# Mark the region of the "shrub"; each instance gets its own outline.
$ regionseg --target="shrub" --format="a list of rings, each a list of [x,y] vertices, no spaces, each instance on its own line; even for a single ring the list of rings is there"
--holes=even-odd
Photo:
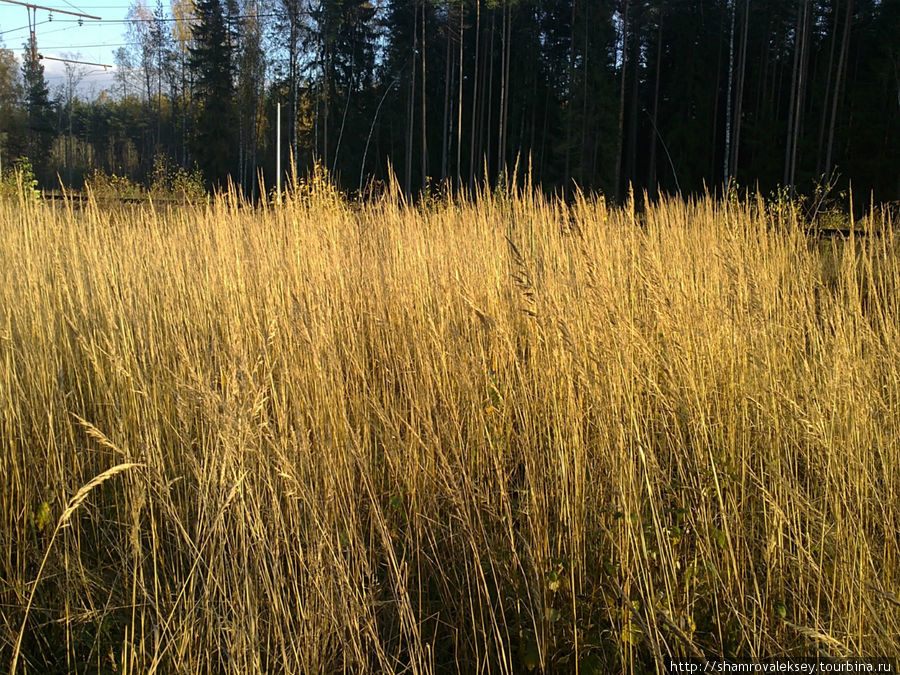
[[[125,176],[119,176],[115,174],[108,174],[101,170],[96,169],[86,178],[85,185],[86,189],[96,197],[104,199],[138,199],[142,197],[143,191],[141,185]]]
[[[154,167],[149,192],[154,199],[161,199],[183,201],[191,203],[204,200],[207,194],[201,172],[197,170],[188,171],[182,167],[173,166],[170,158],[164,155],[158,154],[154,159]]]
[[[40,199],[40,194],[33,167],[29,159],[25,157],[21,157],[15,160],[13,167],[5,170],[0,177],[0,199],[15,199],[21,195],[24,199],[34,201]]]

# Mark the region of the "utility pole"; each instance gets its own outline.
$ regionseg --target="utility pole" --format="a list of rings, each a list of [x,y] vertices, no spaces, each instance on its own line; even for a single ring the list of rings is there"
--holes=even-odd
[[[281,166],[281,104],[279,101],[277,105],[276,129],[276,174],[277,196],[277,200],[280,205],[281,201],[281,187],[282,183]]]
[[[67,10],[58,9],[15,0],[0,0],[0,2],[4,2],[10,4],[25,6],[28,14],[28,27],[30,32],[32,57],[36,61],[38,57],[35,28],[36,26],[36,12],[39,10],[60,14],[75,16],[80,19],[79,24],[83,19],[102,20],[100,17]]]
[[[83,25],[84,19],[101,20],[101,17],[78,12],[50,7],[17,0],[0,0],[5,3],[25,7],[28,15],[28,27],[30,36],[29,45],[31,53],[31,64],[36,64],[39,59],[46,58],[38,52],[36,35],[37,11],[47,11],[52,19],[53,12],[60,14],[77,17],[79,26]],[[70,146],[72,133],[72,118],[71,101],[73,94],[70,90],[69,95],[69,132],[66,142],[66,163],[69,175],[69,183],[71,184],[72,171]],[[105,64],[90,63],[65,58],[45,57],[49,60],[60,61],[66,63],[100,66],[106,70],[109,66]]]

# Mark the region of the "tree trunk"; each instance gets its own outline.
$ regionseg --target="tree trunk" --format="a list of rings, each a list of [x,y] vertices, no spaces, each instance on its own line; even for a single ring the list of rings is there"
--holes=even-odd
[[[717,39],[716,44],[717,45],[716,52],[717,58],[716,71],[714,83],[715,94],[713,98],[713,110],[710,122],[711,134],[709,138],[709,147],[711,151],[709,155],[709,176],[714,176],[717,169],[716,162],[716,149],[718,146],[718,137],[719,107],[721,98],[720,93],[720,87],[722,64],[722,50]],[[724,28],[727,14],[722,15],[721,32],[724,32]]]
[[[660,12],[657,40],[657,53],[654,92],[652,116],[652,127],[650,131],[650,152],[647,183],[648,193],[652,194],[656,192],[657,171],[656,168],[658,139],[657,134],[659,100],[662,45],[663,15]]]
[[[731,0],[731,18],[729,44],[729,58],[726,97],[725,136],[725,145],[723,167],[723,175],[725,188],[727,189],[730,176],[731,142],[732,120],[732,92],[734,68],[734,41],[736,18],[736,13],[735,0]]]
[[[330,80],[328,76],[329,69],[330,54],[327,45],[323,52],[322,72],[323,88],[324,93],[322,105],[323,113],[323,125],[322,156],[323,166],[327,167],[329,162],[329,130],[330,108]],[[296,170],[297,152],[296,148],[297,136],[296,127],[297,123],[296,110],[291,121],[292,128],[295,136],[295,148],[291,158],[292,170]]]
[[[448,147],[448,127],[450,115],[450,96],[452,73],[451,50],[451,42],[448,30],[445,55],[444,98],[442,133],[441,174],[442,181],[447,179]]]
[[[833,148],[841,85],[846,76],[848,52],[853,8],[853,0],[848,0],[843,31],[842,42],[833,96],[825,163],[825,172],[826,180],[831,177],[833,166],[832,167]]]
[[[789,185],[793,186],[796,180],[797,156],[799,138],[801,134],[803,117],[803,111],[806,87],[806,76],[808,68],[809,42],[809,0],[804,0],[803,7],[803,21],[801,33],[801,46],[802,44],[800,63],[798,74],[798,85],[794,117],[794,127],[791,150]]]
[[[550,88],[547,86],[545,94],[543,121],[541,138],[540,157],[538,168],[538,181],[542,180],[544,175],[548,129],[549,114],[550,108]]]
[[[459,9],[460,13],[459,22],[459,46],[458,61],[459,65],[458,70],[459,79],[458,86],[458,111],[457,134],[457,163],[456,167],[457,183],[458,187],[462,187],[462,169],[461,165],[462,149],[462,123],[463,101],[463,52],[464,30],[464,11],[463,0],[459,0]]]
[[[181,99],[181,143],[182,147],[181,158],[181,164],[182,168],[187,168],[187,142],[186,138],[187,120],[187,92],[185,79],[186,67],[185,56],[186,56],[184,47],[182,47],[181,56]]]
[[[481,4],[480,0],[476,0],[476,22],[474,68],[472,103],[472,117],[470,127],[470,150],[469,183],[471,188],[474,183],[474,178],[476,171],[476,162],[477,112],[477,105],[479,101],[479,91],[478,93],[481,32],[480,28]]]
[[[574,72],[574,56],[576,13],[577,0],[572,0],[569,47],[568,54],[566,100],[566,132],[564,173],[563,194],[568,192],[571,179],[571,162],[572,140],[573,114]]]
[[[421,142],[421,160],[422,184],[423,190],[427,185],[428,172],[427,161],[427,138],[426,127],[427,127],[426,106],[426,5],[423,0],[422,7],[421,46],[421,75],[422,79],[421,86],[421,133],[422,137]]]
[[[589,6],[583,3],[584,45],[582,59],[582,122],[581,145],[579,149],[580,178],[583,187],[593,181],[593,173],[588,171],[588,164],[585,154],[588,149],[588,82],[589,64],[588,59],[590,42],[589,37],[590,33]]]
[[[615,160],[615,195],[617,200],[621,200],[622,194],[622,183],[621,179],[622,167],[622,157],[624,146],[624,125],[625,103],[625,91],[627,56],[628,43],[627,39],[628,31],[628,16],[630,5],[630,0],[626,0],[622,24],[622,53],[619,112],[617,135],[617,152]]]
[[[803,44],[803,27],[805,19],[807,0],[803,0],[803,4],[798,10],[798,14],[794,40],[794,56],[792,70],[792,79],[791,92],[789,100],[789,109],[783,180],[784,186],[793,187],[793,170],[792,159],[794,155],[796,128],[796,117],[798,110],[797,102],[800,86]]]
[[[506,170],[505,149],[506,117],[505,113],[508,93],[507,89],[508,83],[507,79],[508,67],[507,61],[508,47],[508,41],[507,24],[509,11],[508,6],[504,5],[503,10],[502,42],[501,49],[501,76],[500,99],[498,140],[497,148],[498,166],[498,171],[504,174]]]
[[[482,152],[485,157],[485,164],[484,168],[485,174],[484,178],[487,183],[490,179],[491,158],[490,153],[492,125],[493,121],[493,82],[494,62],[493,53],[496,23],[496,12],[491,9],[491,20],[490,39],[487,62],[488,68],[487,100],[485,108],[486,114],[486,120],[483,131],[486,141],[480,143]]]
[[[633,66],[631,73],[633,81],[631,96],[630,124],[628,134],[628,148],[625,177],[629,183],[633,182],[637,175],[637,143],[639,116],[640,71],[640,60],[641,44],[638,39],[639,31],[639,26],[637,30],[633,30],[632,40]],[[638,16],[633,16],[632,21],[633,27]]]
[[[510,83],[511,45],[512,13],[512,4],[507,5],[507,24],[505,50],[505,70],[504,74],[505,86],[505,98],[502,110],[503,130],[501,137],[502,155],[501,159],[504,175],[506,174],[507,168],[507,156],[509,119]]]
[[[838,39],[838,21],[840,5],[840,0],[835,0],[833,7],[834,14],[831,35],[828,64],[826,78],[826,85],[824,94],[822,114],[820,119],[819,132],[817,140],[817,156],[816,171],[817,175],[822,175],[823,171],[825,136],[827,124],[833,74],[835,50]]]
[[[290,18],[291,23],[290,30],[289,53],[290,63],[289,67],[290,79],[291,113],[291,120],[289,138],[292,156],[295,156],[297,149],[297,141],[296,124],[298,105],[297,78],[297,69],[296,65],[297,59],[298,43],[297,26],[296,28],[297,19],[295,15]],[[318,113],[316,123],[318,123]]]
[[[407,102],[407,133],[405,155],[404,191],[409,196],[412,191],[413,140],[415,121],[415,102],[417,59],[416,51],[418,35],[418,5],[413,5],[413,33],[411,43],[411,67],[410,84]]]
[[[740,53],[738,71],[738,82],[735,106],[733,152],[730,176],[737,178],[743,106],[743,98],[745,89],[747,50],[749,23],[749,14],[750,0],[745,0]]]
[[[451,169],[449,163],[452,159],[451,155],[453,142],[456,132],[456,116],[452,108],[452,97],[450,103],[450,109],[448,119],[448,138],[447,175],[449,179],[452,175]],[[457,64],[454,60],[450,74],[450,92],[455,91],[457,74]]]

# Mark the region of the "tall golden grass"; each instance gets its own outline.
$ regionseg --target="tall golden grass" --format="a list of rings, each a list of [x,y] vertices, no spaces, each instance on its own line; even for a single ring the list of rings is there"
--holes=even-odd
[[[232,194],[201,206],[119,208],[7,200],[0,205],[0,656],[19,672],[639,672],[657,669],[669,655],[897,655],[900,643],[900,257],[889,218],[881,235],[822,245],[810,241],[790,208],[770,208],[761,201],[665,200],[640,214],[584,197],[569,205],[529,194],[496,194],[411,207],[390,198],[361,208],[316,188],[291,194],[283,204],[244,208]]]

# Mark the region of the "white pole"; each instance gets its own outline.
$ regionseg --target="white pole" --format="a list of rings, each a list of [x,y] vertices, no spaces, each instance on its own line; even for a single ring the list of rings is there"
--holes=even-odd
[[[282,179],[281,170],[281,103],[279,102],[277,106],[277,120],[276,124],[277,128],[276,157],[277,189],[278,202],[281,203],[281,183]]]

